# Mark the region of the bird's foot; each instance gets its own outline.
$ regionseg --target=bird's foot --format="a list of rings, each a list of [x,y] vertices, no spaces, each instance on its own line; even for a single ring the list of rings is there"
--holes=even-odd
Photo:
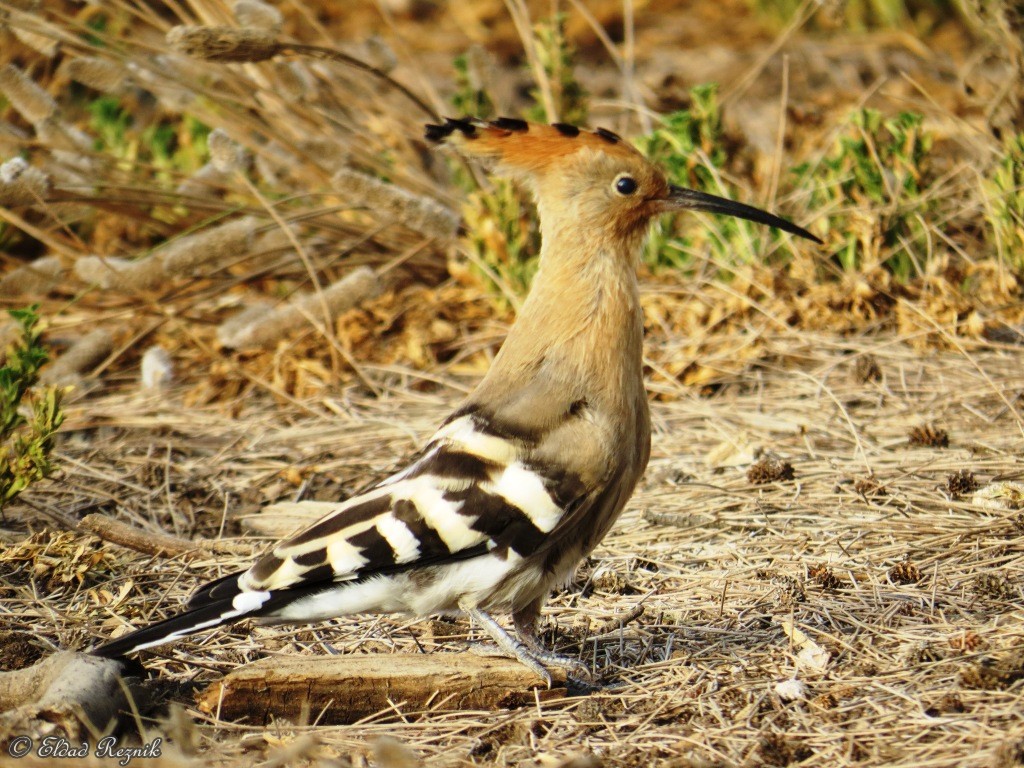
[[[469,646],[471,652],[477,655],[487,657],[514,658],[527,667],[543,680],[549,690],[552,685],[552,677],[542,662],[535,658],[527,648],[513,640],[517,647],[509,648],[487,643],[474,643]]]
[[[593,676],[589,669],[580,661],[546,650],[534,636],[528,635],[518,640],[505,631],[489,614],[477,608],[466,608],[467,613],[488,633],[495,642],[494,646],[477,644],[470,647],[476,654],[486,656],[500,656],[516,659],[533,671],[544,680],[549,689],[551,685],[551,676],[546,667],[552,667],[566,670],[567,676],[589,684],[593,682]]]

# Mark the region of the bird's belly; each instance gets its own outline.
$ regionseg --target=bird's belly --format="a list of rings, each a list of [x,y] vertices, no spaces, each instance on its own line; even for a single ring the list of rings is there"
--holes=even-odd
[[[534,589],[535,569],[525,566],[523,558],[509,550],[504,558],[492,553],[459,562],[373,577],[360,581],[327,585],[324,590],[295,600],[264,616],[266,620],[274,622],[301,622],[314,621],[357,613],[408,613],[419,616],[456,611],[462,604],[486,608],[510,608],[518,605],[516,597],[521,591]]]
[[[513,551],[509,550],[502,556],[491,554],[430,569],[424,573],[412,574],[408,600],[410,612],[419,615],[458,610],[461,606],[471,606],[491,610],[512,609],[519,604],[517,597],[522,590],[529,588],[535,570]]]

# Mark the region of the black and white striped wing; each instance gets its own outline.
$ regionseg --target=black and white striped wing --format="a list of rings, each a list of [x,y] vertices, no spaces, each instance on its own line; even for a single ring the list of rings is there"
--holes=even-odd
[[[526,449],[522,441],[489,433],[479,418],[467,413],[448,422],[407,468],[366,492],[344,502],[299,502],[304,507],[324,510],[325,517],[277,545],[244,573],[228,575],[199,589],[189,600],[187,612],[143,628],[93,651],[101,655],[117,656],[157,645],[248,616],[299,622],[366,611],[409,611],[425,613],[457,607],[449,603],[471,584],[493,584],[541,547],[575,502],[560,497],[563,486],[523,462]],[[449,576],[450,582],[412,595],[401,574],[428,567],[464,563],[466,568]]]
[[[564,516],[566,507],[553,494],[551,481],[522,461],[523,450],[517,441],[487,433],[474,417],[466,414],[445,425],[410,466],[364,494],[337,505],[334,512],[278,545],[239,579],[242,589],[273,592],[317,583],[346,581],[461,560],[488,552],[503,555],[510,550],[524,558],[536,551]]]

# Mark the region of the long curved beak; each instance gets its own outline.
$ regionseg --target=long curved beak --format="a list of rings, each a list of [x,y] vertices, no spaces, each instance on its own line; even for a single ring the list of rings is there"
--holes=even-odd
[[[721,214],[741,218],[776,228],[821,244],[821,240],[806,230],[785,219],[778,217],[760,209],[720,197],[675,185],[670,185],[669,195],[663,201],[663,211],[689,210]]]

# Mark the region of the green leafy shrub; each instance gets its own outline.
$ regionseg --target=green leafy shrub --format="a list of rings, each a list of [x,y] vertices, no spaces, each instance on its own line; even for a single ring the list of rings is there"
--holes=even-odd
[[[463,207],[463,214],[467,232],[466,242],[470,251],[472,264],[480,276],[491,286],[502,305],[514,305],[525,296],[539,263],[540,234],[530,207],[519,190],[507,179],[496,179],[489,190],[481,189],[470,193]]]
[[[663,117],[654,132],[635,141],[637,146],[646,156],[665,170],[671,182],[711,194],[736,199],[742,196],[721,178],[728,155],[724,138],[716,83],[695,86],[690,92],[691,107]],[[669,268],[688,269],[693,266],[694,256],[710,247],[712,260],[718,265],[722,277],[729,277],[731,266],[747,261],[762,250],[766,244],[779,241],[779,235],[772,230],[738,218],[722,217],[701,220],[682,214],[673,221],[664,218],[655,222],[645,250],[645,261],[653,269]]]
[[[33,483],[50,475],[55,468],[51,456],[55,435],[65,417],[61,407],[62,392],[53,386],[36,389],[39,369],[49,358],[40,341],[37,306],[21,310],[9,310],[10,314],[20,327],[20,337],[7,349],[5,366],[0,367],[0,511],[20,493]]]
[[[991,201],[987,216],[997,254],[1018,271],[1024,271],[1024,133],[1019,133],[1007,139],[1005,151],[985,185]]]
[[[589,115],[588,94],[575,76],[575,50],[565,35],[565,14],[555,14],[551,19],[535,25],[531,42],[538,62],[543,71],[535,74],[535,80],[543,77],[546,87],[550,89],[555,115],[549,115],[544,103],[542,84],[538,82],[531,92],[536,105],[526,112],[528,119],[542,122],[559,121],[577,125],[585,125]]]
[[[495,113],[495,107],[491,97],[479,79],[479,73],[471,66],[470,54],[464,54],[456,57],[453,61],[456,90],[452,97],[451,102],[457,116],[467,116],[485,119],[493,117]]]
[[[842,268],[847,271],[863,271],[882,264],[898,279],[905,281],[926,271],[915,247],[926,241],[928,223],[936,211],[936,198],[927,194],[930,181],[929,160],[932,138],[922,127],[922,116],[907,111],[887,120],[877,110],[863,109],[853,114],[849,130],[839,138],[831,153],[818,164],[805,163],[793,169],[799,184],[811,190],[810,208],[823,214],[811,228],[820,236],[830,238],[829,244]],[[869,217],[851,218],[850,211],[869,211]]]
[[[157,172],[157,177],[169,184],[179,175],[188,175],[200,167],[208,155],[207,140],[210,128],[195,118],[187,116],[175,121],[160,120],[138,128],[129,111],[116,96],[102,95],[87,104],[90,115],[89,126],[94,138],[94,149],[120,160],[151,165]]]

